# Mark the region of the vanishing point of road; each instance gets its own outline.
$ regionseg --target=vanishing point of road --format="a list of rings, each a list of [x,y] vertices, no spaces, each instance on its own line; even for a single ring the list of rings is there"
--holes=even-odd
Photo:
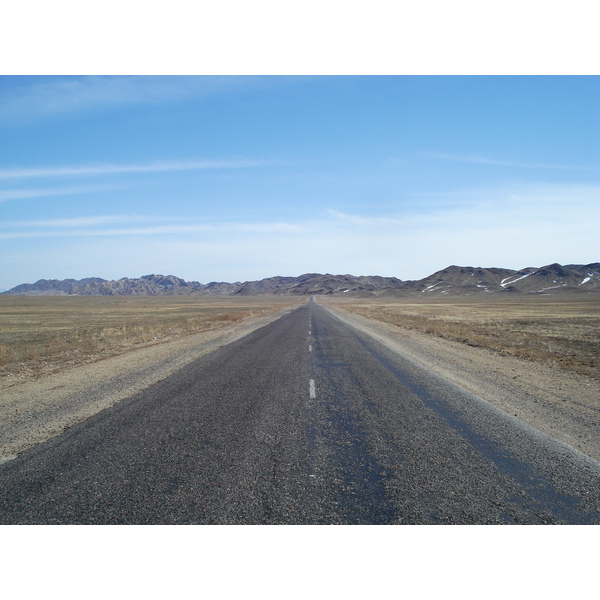
[[[270,324],[192,363],[162,381],[0,465],[0,524],[600,524],[600,465],[432,374],[336,318],[330,311],[312,300]]]

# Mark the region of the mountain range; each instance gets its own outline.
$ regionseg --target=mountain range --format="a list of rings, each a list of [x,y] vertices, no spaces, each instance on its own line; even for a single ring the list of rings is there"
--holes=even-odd
[[[194,281],[187,281],[172,275],[146,275],[139,278],[124,278],[114,281],[93,277],[84,279],[48,280],[42,279],[32,284],[22,284],[2,293],[10,295],[162,295],[184,294],[205,295],[348,295],[354,297],[386,296],[395,297],[434,297],[491,294],[553,294],[571,292],[581,293],[600,292],[600,262],[586,265],[562,265],[555,263],[540,268],[528,267],[517,271],[512,269],[450,266],[420,280],[403,281],[394,277],[339,275],[309,273],[295,277],[277,276],[255,281],[229,283],[225,282],[213,282],[205,284]]]

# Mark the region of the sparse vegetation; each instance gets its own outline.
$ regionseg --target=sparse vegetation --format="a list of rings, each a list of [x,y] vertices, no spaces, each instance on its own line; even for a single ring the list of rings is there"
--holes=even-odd
[[[330,303],[355,313],[403,328],[428,334],[528,360],[542,362],[573,373],[600,378],[600,301],[574,297],[552,298],[538,298],[505,299],[456,299],[426,303],[414,303],[398,300],[349,300],[327,299],[325,303]]]
[[[69,365],[82,364],[149,345],[163,342],[204,331],[229,326],[249,317],[265,315],[290,305],[297,304],[298,300],[287,298],[240,298],[173,296],[138,297],[54,296],[0,296],[0,376],[10,374],[35,375],[54,371]]]

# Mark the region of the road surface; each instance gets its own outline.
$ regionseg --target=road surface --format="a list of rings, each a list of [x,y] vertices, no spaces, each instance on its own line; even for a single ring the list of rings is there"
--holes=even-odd
[[[177,373],[0,466],[0,524],[503,524],[600,523],[600,464],[534,430],[457,387],[438,378],[335,317],[329,310],[312,300],[274,322],[188,365]]]

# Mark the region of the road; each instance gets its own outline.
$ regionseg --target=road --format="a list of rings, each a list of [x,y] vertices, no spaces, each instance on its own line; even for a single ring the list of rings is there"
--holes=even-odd
[[[330,311],[312,300],[269,325],[188,365],[173,375],[0,466],[0,524],[502,524],[600,523],[600,465],[539,433],[457,387],[438,378],[335,317]]]

